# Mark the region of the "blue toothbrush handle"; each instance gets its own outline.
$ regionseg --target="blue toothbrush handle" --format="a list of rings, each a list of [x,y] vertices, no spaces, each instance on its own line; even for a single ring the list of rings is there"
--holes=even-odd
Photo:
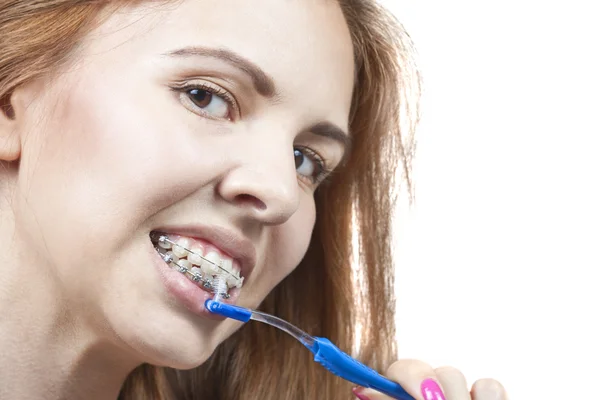
[[[240,307],[226,304],[209,299],[205,303],[206,309],[213,313],[244,322],[254,319],[266,323],[283,330],[304,344],[314,355],[314,360],[322,365],[332,373],[344,379],[364,387],[371,388],[383,393],[397,400],[415,400],[399,384],[388,379],[361,363],[342,351],[327,339],[319,337],[313,337],[300,330],[287,322],[272,316],[267,319],[263,318],[268,315]],[[257,314],[263,317],[256,319]]]
[[[415,400],[399,384],[384,377],[374,370],[356,360],[341,350],[327,339],[319,337],[314,337],[315,342],[312,347],[306,346],[314,353],[314,360],[322,365],[332,373],[344,379],[364,387],[373,389],[383,393],[397,400]]]

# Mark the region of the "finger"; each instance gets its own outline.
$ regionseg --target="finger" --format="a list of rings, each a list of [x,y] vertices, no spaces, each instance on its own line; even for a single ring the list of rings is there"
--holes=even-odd
[[[451,367],[442,367],[435,369],[436,376],[441,385],[447,400],[471,400],[471,395],[469,392],[466,380],[463,374],[458,369]]]
[[[434,369],[426,363],[416,360],[400,360],[391,365],[387,371],[386,376],[398,383],[416,400],[446,400],[439,384],[436,379],[436,375]],[[371,389],[360,389],[353,391],[359,400],[382,400],[391,398]]]
[[[474,383],[471,390],[471,394],[472,400],[507,400],[507,395],[505,390],[503,386],[497,381],[493,379],[480,379]]]

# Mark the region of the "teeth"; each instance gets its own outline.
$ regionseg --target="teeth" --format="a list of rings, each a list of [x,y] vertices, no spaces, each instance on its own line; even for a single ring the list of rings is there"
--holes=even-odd
[[[202,274],[200,268],[196,267],[192,267],[190,271],[192,274],[193,275],[192,280],[197,283],[201,282],[202,280]]]
[[[170,242],[165,239],[167,239],[166,236],[160,236],[159,241],[158,239],[158,244],[161,248],[166,249],[171,249],[172,246]]]
[[[202,260],[201,267],[204,273],[211,276],[215,275],[221,270],[216,266],[220,265],[220,256],[215,252],[210,251],[204,258],[207,260]]]
[[[228,274],[226,276],[226,282],[228,286],[228,287],[232,287],[236,285],[238,281],[236,278]]]
[[[241,289],[244,278],[240,278],[240,272],[239,268],[233,266],[233,260],[229,258],[222,259],[219,253],[215,251],[210,251],[205,255],[203,246],[196,243],[185,237],[180,237],[176,240],[170,239],[168,235],[158,233],[151,237],[156,249],[163,258],[169,264],[176,270],[185,275],[194,282],[207,288],[210,288],[214,276],[220,275],[224,276],[228,289],[236,287]],[[225,298],[229,295],[224,294]]]
[[[236,275],[233,269],[232,260],[228,259],[226,259],[222,261],[221,267],[227,271],[231,273],[232,274],[225,274],[225,279],[228,286],[234,286],[237,282]],[[238,275],[239,277],[239,271],[238,273],[237,277]]]
[[[221,261],[221,267],[226,270],[228,271],[232,271],[233,270],[232,261],[231,259],[225,259]]]
[[[184,238],[180,238],[173,247],[172,252],[176,255],[181,258],[187,257],[189,253],[186,249],[190,247],[190,242],[188,239]]]
[[[192,263],[190,261],[186,260],[182,259],[184,260],[180,260],[178,263],[179,266],[184,268],[188,270],[190,270],[192,267]]]
[[[244,278],[245,277],[242,277],[236,282],[235,287],[237,288],[241,288],[243,284]]]
[[[166,255],[171,257],[172,262],[177,263],[179,261],[179,257],[174,254],[173,251],[170,251],[166,253]]]
[[[202,256],[204,255],[204,251],[203,249],[198,247],[190,248],[191,252],[187,258],[191,263],[197,266],[201,266],[203,261]]]

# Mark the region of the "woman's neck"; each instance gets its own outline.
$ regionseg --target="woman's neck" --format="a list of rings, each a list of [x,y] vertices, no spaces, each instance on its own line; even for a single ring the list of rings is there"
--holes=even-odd
[[[83,319],[72,311],[78,309],[62,299],[61,291],[41,269],[30,268],[38,261],[24,256],[6,231],[7,224],[0,224],[0,242],[5,243],[5,251],[0,253],[0,337],[0,352],[2,359],[0,366],[0,398],[12,399],[41,398],[50,400],[59,399],[113,400],[117,398],[121,386],[129,372],[139,364],[124,350],[102,338],[90,329]]]

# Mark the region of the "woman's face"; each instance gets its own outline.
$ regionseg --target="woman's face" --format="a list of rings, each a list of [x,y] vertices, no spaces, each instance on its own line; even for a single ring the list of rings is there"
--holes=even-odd
[[[324,170],[333,169],[342,159],[354,78],[352,46],[347,26],[335,0],[191,1],[163,5],[144,5],[117,11],[84,38],[69,64],[51,79],[36,81],[19,90],[24,112],[16,108],[22,151],[12,204],[16,228],[14,245],[22,265],[33,265],[48,285],[59,289],[57,302],[73,320],[82,321],[85,331],[116,344],[142,361],[183,368],[201,364],[240,324],[208,317],[200,308],[208,292],[190,289],[191,281],[164,265],[151,244],[150,233],[158,230],[193,238],[241,264],[245,280],[235,303],[255,308],[268,293],[297,266],[307,249],[316,216],[313,195]]]

